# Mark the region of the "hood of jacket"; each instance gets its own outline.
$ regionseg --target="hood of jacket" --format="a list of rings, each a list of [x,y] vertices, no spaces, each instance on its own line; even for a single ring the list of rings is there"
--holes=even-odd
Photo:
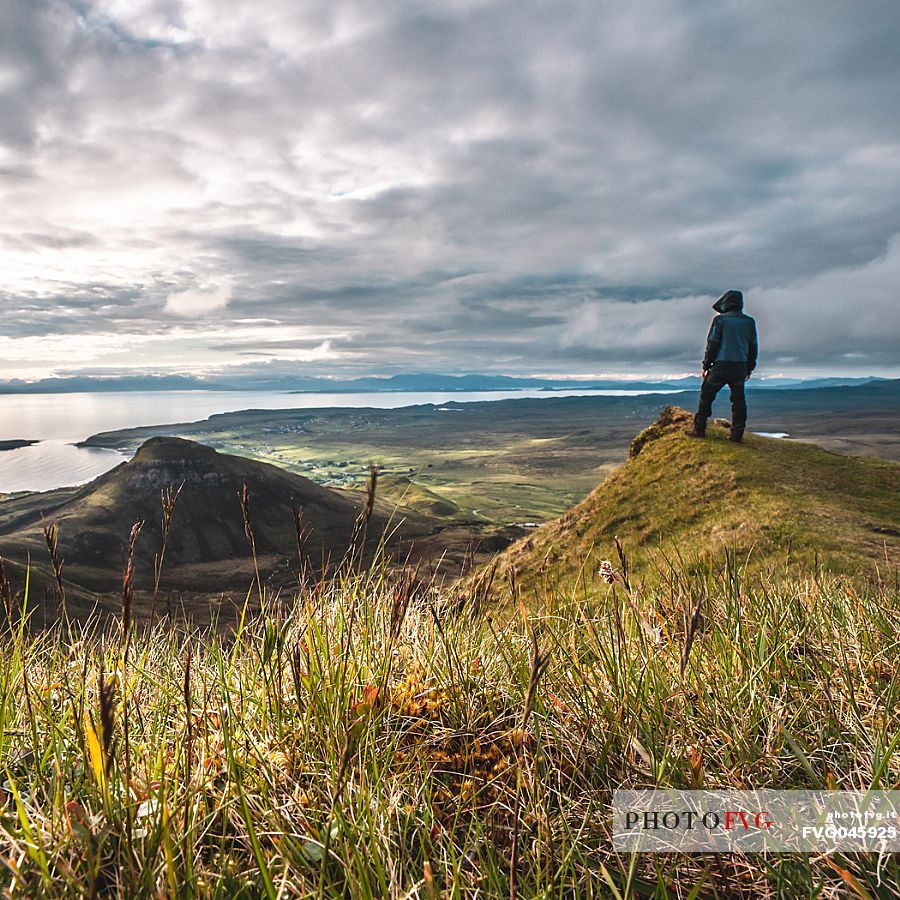
[[[741,311],[743,308],[743,297],[742,292],[734,290],[730,290],[725,293],[713,304],[713,308],[716,312],[721,313],[736,311]]]

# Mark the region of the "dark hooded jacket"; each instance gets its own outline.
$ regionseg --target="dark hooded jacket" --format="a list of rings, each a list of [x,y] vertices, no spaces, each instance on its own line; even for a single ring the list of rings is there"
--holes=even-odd
[[[748,376],[756,367],[758,351],[756,325],[753,318],[743,313],[743,297],[741,291],[727,291],[712,307],[718,314],[712,323],[707,340],[706,351],[703,362],[703,370],[709,370],[715,362],[740,362],[746,364]]]

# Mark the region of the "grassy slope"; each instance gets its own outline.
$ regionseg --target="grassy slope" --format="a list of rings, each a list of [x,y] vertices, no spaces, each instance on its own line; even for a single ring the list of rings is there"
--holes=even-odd
[[[613,473],[579,505],[512,547],[500,558],[501,571],[515,570],[524,581],[535,579],[542,568],[557,571],[564,580],[579,571],[586,559],[594,563],[612,554],[615,536],[645,565],[648,548],[677,546],[689,562],[713,549],[730,548],[757,561],[812,563],[815,557],[836,570],[851,571],[864,562],[896,558],[900,545],[900,466],[893,462],[835,455],[812,445],[749,435],[742,446],[729,443],[725,427],[712,426],[705,442],[684,435],[687,414],[678,413],[670,424],[651,428],[643,434],[650,437],[638,454]]]

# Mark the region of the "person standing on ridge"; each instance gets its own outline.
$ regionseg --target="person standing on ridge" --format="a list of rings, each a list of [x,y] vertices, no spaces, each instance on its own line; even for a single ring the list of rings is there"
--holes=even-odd
[[[690,435],[699,438],[705,437],[707,421],[711,415],[713,402],[721,388],[727,384],[730,389],[732,412],[730,440],[737,443],[742,442],[747,416],[745,384],[756,366],[758,353],[756,324],[753,318],[743,313],[743,294],[739,291],[729,290],[719,298],[712,308],[719,314],[714,318],[708,336],[702,368],[702,382],[699,405]]]

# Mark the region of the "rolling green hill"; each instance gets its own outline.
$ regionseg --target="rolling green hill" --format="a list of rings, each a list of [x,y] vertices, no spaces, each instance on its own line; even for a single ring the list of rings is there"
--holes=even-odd
[[[410,509],[425,515],[441,518],[452,518],[461,515],[461,510],[454,502],[405,476],[388,474],[380,477],[378,481],[378,496],[406,509]]]
[[[668,407],[657,421],[633,440],[628,459],[576,507],[510,547],[496,560],[500,577],[514,572],[523,585],[547,576],[572,583],[581,572],[590,573],[604,559],[615,557],[614,539],[618,537],[642,574],[649,572],[654,549],[669,554],[677,546],[681,560],[690,566],[704,560],[710,551],[734,550],[753,566],[819,563],[833,570],[847,572],[887,560],[896,565],[900,548],[900,464],[869,458],[839,456],[809,444],[750,435],[741,446],[727,441],[727,428],[713,423],[705,441],[684,434],[692,416],[677,407]]]

